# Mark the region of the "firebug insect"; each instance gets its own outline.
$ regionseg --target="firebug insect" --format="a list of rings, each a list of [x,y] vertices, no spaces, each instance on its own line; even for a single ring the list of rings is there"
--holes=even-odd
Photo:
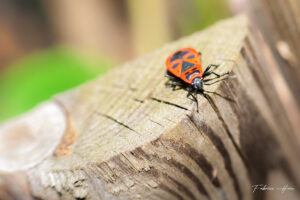
[[[197,103],[197,112],[198,110],[198,104],[197,100],[193,94],[194,93],[202,93],[206,91],[203,89],[203,85],[209,85],[212,83],[206,83],[208,82],[225,75],[230,74],[227,72],[222,74],[218,74],[213,71],[220,65],[212,64],[208,65],[203,73],[201,62],[201,53],[192,48],[186,47],[180,49],[174,53],[168,56],[166,60],[166,64],[167,72],[165,76],[169,78],[171,82],[170,86],[172,86],[174,90],[176,86],[185,87],[188,92],[187,96],[189,97],[191,95]],[[210,79],[206,78],[211,75],[213,74],[217,77]]]

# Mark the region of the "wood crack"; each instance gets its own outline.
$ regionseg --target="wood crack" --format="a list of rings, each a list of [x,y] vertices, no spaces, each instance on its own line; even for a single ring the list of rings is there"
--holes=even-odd
[[[99,115],[111,120],[122,126],[131,131],[137,133],[135,134],[142,135],[127,125],[112,117],[108,115],[101,113],[98,112]]]
[[[137,98],[133,98],[133,100],[140,103],[144,103],[144,100],[141,100]]]
[[[184,107],[177,104],[172,103],[168,101],[162,100],[152,97],[150,99],[157,102],[162,103],[176,107],[184,110],[188,110],[188,109]]]

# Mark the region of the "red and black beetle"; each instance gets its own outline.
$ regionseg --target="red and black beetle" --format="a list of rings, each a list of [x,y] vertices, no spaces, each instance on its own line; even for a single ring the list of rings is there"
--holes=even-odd
[[[174,88],[177,86],[185,87],[188,91],[188,96],[192,95],[195,101],[197,102],[196,98],[192,94],[193,93],[201,92],[200,93],[206,92],[203,90],[203,85],[209,85],[212,83],[205,83],[207,82],[223,76],[229,74],[229,72],[222,74],[218,74],[213,71],[220,65],[212,64],[208,65],[203,73],[201,62],[201,53],[190,47],[186,47],[180,49],[167,57],[166,64],[167,72],[165,76],[172,80],[170,85]],[[217,77],[210,79],[206,78],[211,75],[213,74]],[[210,71],[213,67],[215,68]],[[197,108],[198,110],[198,105]]]

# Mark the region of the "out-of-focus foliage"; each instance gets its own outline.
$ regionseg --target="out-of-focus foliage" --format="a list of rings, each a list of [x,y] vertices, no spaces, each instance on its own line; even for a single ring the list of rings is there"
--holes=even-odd
[[[0,78],[0,121],[4,121],[3,120],[30,109],[40,102],[48,99],[52,96],[57,93],[74,87],[87,80],[92,79],[106,71],[109,66],[108,62],[104,60],[87,58],[77,52],[62,48],[53,48],[46,51],[36,53],[16,63],[9,67],[7,67],[5,71],[1,71]]]
[[[184,1],[178,0],[178,4],[176,10],[177,15],[176,19],[180,29],[180,34],[179,36],[191,34],[196,31],[201,30],[211,25],[219,20],[230,16],[231,14],[226,0],[200,0]]]
[[[197,7],[198,12],[200,13],[201,21],[201,26],[198,28],[202,29],[214,23],[219,20],[230,16],[231,14],[226,0],[211,0],[207,1],[201,0],[195,0],[195,3]]]

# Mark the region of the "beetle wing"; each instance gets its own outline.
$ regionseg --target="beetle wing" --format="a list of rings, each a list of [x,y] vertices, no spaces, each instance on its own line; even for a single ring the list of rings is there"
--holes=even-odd
[[[199,54],[195,49],[186,47],[188,48],[183,48],[172,54],[167,58],[166,63],[167,70],[171,73],[177,77],[178,77],[188,83],[191,84],[191,75],[198,73],[202,77],[201,59]]]

